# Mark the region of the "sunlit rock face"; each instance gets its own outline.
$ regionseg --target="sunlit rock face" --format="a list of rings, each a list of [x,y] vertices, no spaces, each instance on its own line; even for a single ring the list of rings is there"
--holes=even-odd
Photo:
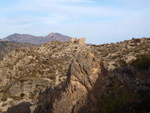
[[[65,83],[64,87],[60,88],[61,89],[50,90],[47,92],[45,92],[50,94],[45,94],[48,96],[42,95],[46,96],[39,103],[39,105],[35,113],[45,113],[49,112],[56,113],[60,112],[63,113],[76,113],[80,111],[81,113],[80,109],[87,103],[88,96],[89,98],[89,94],[94,88],[95,84],[99,77],[101,77],[103,80],[102,74],[104,74],[104,69],[102,63],[99,62],[92,53],[88,53],[85,55],[83,55],[77,59],[74,59],[71,64],[69,70],[67,78],[67,82]],[[48,100],[49,99],[51,100]]]

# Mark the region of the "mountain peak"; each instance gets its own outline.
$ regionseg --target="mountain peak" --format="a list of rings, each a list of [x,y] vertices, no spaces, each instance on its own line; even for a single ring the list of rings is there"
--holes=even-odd
[[[51,33],[46,36],[46,37],[50,37],[54,35],[56,33]]]
[[[66,40],[67,42],[72,38],[68,36],[67,36],[57,33],[51,33],[46,36],[35,36],[27,34],[23,34],[15,33],[13,34],[8,36],[2,39],[2,41],[12,41],[22,43],[29,43],[33,44],[38,45],[52,41],[56,40],[57,41],[65,42]]]

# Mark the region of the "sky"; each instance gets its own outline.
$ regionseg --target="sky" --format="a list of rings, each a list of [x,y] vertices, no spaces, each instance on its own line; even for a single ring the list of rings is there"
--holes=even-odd
[[[150,37],[150,0],[0,0],[0,38],[3,38],[11,34],[16,33],[25,34],[29,34],[37,36],[43,36],[47,35],[52,32],[78,38],[86,37],[86,42],[94,44],[113,43],[131,39],[134,37],[135,38]]]

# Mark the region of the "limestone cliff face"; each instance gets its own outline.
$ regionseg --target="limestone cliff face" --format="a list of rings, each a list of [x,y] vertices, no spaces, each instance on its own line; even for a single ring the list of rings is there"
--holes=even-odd
[[[41,101],[39,101],[39,105],[35,112],[36,113],[49,113],[47,112],[56,113],[76,113],[80,111],[82,107],[86,105],[89,94],[93,89],[97,80],[100,76],[103,76],[103,72],[104,72],[102,63],[99,62],[92,53],[88,53],[88,54],[82,56],[78,59],[74,59],[71,64],[70,67],[68,74],[67,82],[65,86],[65,88],[61,88],[53,90],[54,91],[50,90],[47,92],[46,93],[48,94],[43,94]],[[103,78],[105,77],[100,77]]]

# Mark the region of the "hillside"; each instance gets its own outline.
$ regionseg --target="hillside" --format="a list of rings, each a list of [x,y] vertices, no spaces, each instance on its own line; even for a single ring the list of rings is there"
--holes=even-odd
[[[12,41],[22,43],[29,43],[33,44],[38,45],[51,41],[57,40],[58,41],[63,41],[61,42],[69,41],[71,37],[66,36],[58,33],[51,33],[46,36],[35,36],[27,34],[20,34],[16,33],[11,35],[10,35],[2,39],[1,41]]]
[[[2,59],[6,54],[15,49],[23,47],[34,47],[34,45],[28,44],[23,44],[9,41],[0,41],[0,60],[2,60]]]
[[[141,39],[135,39],[129,40],[122,42],[113,44],[93,45],[88,45],[82,46],[77,44],[73,44],[68,42],[64,42],[54,41],[43,44],[33,48],[21,48],[13,51],[8,54],[0,63],[1,70],[0,71],[0,111],[3,112],[8,111],[5,113],[30,113],[31,111],[35,113],[59,113],[57,112],[66,113],[86,113],[93,112],[97,113],[101,111],[109,110],[113,110],[105,113],[118,113],[114,111],[117,109],[118,112],[122,110],[129,113],[136,111],[142,112],[142,110],[149,111],[150,99],[149,93],[150,89],[150,57],[149,59],[150,51],[150,38],[143,38]],[[116,96],[115,102],[111,101],[112,95]],[[117,106],[118,101],[120,102],[119,106],[120,110]],[[108,102],[106,98],[109,98],[110,102]],[[119,98],[117,95],[119,89]],[[131,96],[135,94],[140,96]],[[132,106],[126,106],[128,102],[128,104]],[[108,105],[107,102],[112,104]],[[114,109],[110,109],[113,106]],[[134,104],[132,100],[134,100]]]

